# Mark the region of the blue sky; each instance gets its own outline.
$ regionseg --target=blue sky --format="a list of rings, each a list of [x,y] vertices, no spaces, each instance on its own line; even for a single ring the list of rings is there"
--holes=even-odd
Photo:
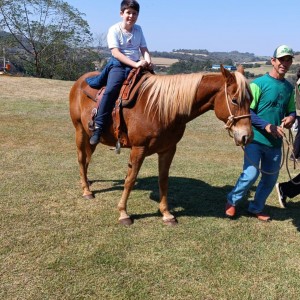
[[[150,51],[171,51],[175,49],[206,49],[211,52],[216,51],[230,51],[249,52],[258,55],[271,56],[274,50],[278,45],[287,44],[296,51],[300,51],[300,37],[299,18],[300,6],[298,0],[254,0],[250,1],[236,0],[159,0],[139,0],[140,7],[140,13],[137,24],[141,25]],[[120,0],[64,0],[84,14],[84,18],[88,21],[91,31],[95,34],[106,34],[109,27],[120,20]]]

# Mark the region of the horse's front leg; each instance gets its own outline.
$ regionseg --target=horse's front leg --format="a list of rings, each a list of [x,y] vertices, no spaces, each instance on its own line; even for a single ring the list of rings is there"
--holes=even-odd
[[[160,200],[159,209],[163,216],[163,220],[166,225],[176,225],[177,221],[175,217],[171,214],[169,210],[167,197],[168,189],[169,170],[174,156],[176,151],[176,145],[170,149],[166,152],[163,153],[159,153],[159,184]]]
[[[80,177],[81,185],[83,192],[83,196],[85,199],[89,199],[94,198],[94,196],[90,190],[90,186],[88,180],[87,173],[92,154],[95,149],[95,147],[92,149],[89,143],[89,138],[82,126],[78,124],[76,128],[76,139],[77,151],[77,155],[80,171]]]
[[[118,209],[120,214],[119,221],[121,224],[126,225],[130,225],[134,222],[133,221],[127,213],[127,201],[131,191],[135,183],[138,173],[143,162],[145,157],[145,148],[143,147],[132,147],[130,154],[130,160],[128,164],[128,170],[124,185],[124,188],[121,199],[118,205]]]

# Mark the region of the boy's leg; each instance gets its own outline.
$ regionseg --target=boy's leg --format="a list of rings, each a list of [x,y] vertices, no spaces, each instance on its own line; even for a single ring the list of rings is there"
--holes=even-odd
[[[91,138],[90,139],[90,144],[94,145],[100,142],[101,134],[110,120],[111,114],[116,101],[123,83],[125,79],[125,69],[122,67],[113,67],[109,73],[108,78],[107,85],[99,106],[97,114],[95,118],[95,129]]]
[[[108,75],[112,67],[112,62],[110,59],[109,61],[99,75],[97,75],[92,77],[86,78],[86,82],[87,82],[89,86],[95,89],[99,89],[102,87],[107,85]]]

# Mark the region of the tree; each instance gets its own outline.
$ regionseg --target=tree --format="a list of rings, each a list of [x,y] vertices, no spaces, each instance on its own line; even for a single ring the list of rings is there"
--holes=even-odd
[[[25,69],[34,76],[43,77],[59,78],[58,70],[64,70],[64,66],[69,67],[70,61],[74,61],[74,58],[80,58],[79,52],[84,49],[84,55],[94,57],[94,53],[90,50],[86,50],[92,41],[92,36],[90,32],[88,23],[84,20],[81,13],[67,3],[61,0],[0,0],[0,27],[7,29],[18,43],[19,47],[18,56],[24,61]]]

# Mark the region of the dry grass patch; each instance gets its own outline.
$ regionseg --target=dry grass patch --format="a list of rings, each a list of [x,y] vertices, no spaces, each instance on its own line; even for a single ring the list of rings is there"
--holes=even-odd
[[[152,57],[152,61],[154,65],[160,66],[164,66],[169,67],[173,64],[179,61],[178,60],[178,59],[165,58],[161,57]]]

